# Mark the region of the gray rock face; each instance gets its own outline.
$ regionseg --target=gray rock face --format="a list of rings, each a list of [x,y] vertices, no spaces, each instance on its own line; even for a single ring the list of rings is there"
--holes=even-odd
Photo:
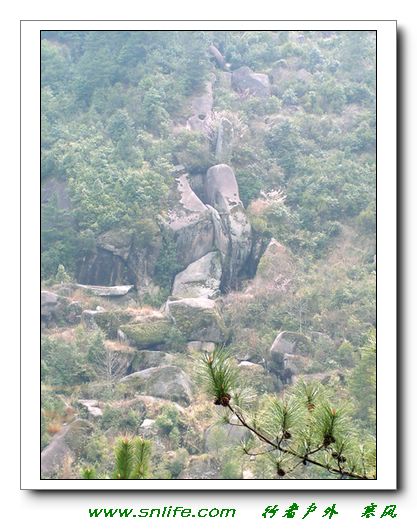
[[[257,394],[263,394],[275,391],[273,378],[268,373],[264,366],[259,364],[246,361],[243,361],[238,364],[240,376],[239,377],[241,381],[249,387],[254,389]]]
[[[122,229],[108,231],[99,235],[96,241],[95,249],[78,262],[77,267],[77,279],[81,284],[104,285],[113,285],[131,283],[135,283],[135,274],[130,268],[128,261],[132,246],[132,236],[129,230]]]
[[[187,405],[191,404],[192,398],[191,381],[185,372],[175,366],[163,366],[150,368],[137,372],[131,374],[123,378],[121,382],[127,383],[135,387],[144,394],[156,397],[167,399]]]
[[[161,239],[156,226],[152,243],[145,247],[136,243],[129,230],[122,229],[107,231],[97,237],[95,249],[78,262],[76,276],[79,283],[84,284],[103,286],[113,286],[131,284],[135,284],[139,292],[148,291],[148,286],[152,287],[151,279],[159,252]]]
[[[252,242],[251,228],[239,196],[238,185],[233,171],[227,164],[217,164],[209,169],[206,175],[195,175],[193,181],[193,186],[200,191],[198,196],[188,182],[188,176],[185,172],[176,177],[176,185],[169,196],[169,207],[164,219],[158,218],[159,227],[149,245],[138,244],[129,231],[110,231],[100,235],[97,240],[97,250],[89,257],[85,258],[79,269],[78,286],[100,296],[123,296],[135,287],[139,295],[146,293],[157,294],[158,287],[152,281],[165,236],[175,244],[176,263],[181,271],[175,283],[173,295],[187,297],[214,296],[219,288],[218,279],[219,273],[218,260],[211,257],[197,261],[218,250],[222,270],[220,283],[221,289],[235,286],[251,252]],[[231,124],[227,120],[221,126],[218,139],[218,156],[227,149],[226,130]],[[211,103],[203,98],[193,104],[209,108]],[[127,279],[127,283],[117,283],[122,279]],[[186,270],[193,262],[199,262]]]
[[[215,154],[216,161],[221,162],[229,162],[233,151],[234,131],[232,123],[226,118],[222,118],[218,126],[216,141]]]
[[[206,204],[207,207],[210,213],[213,226],[214,234],[214,247],[220,252],[223,262],[227,255],[229,250],[229,237],[226,231],[226,227],[218,211],[210,205]]]
[[[300,333],[293,332],[287,331],[283,331],[278,334],[273,343],[270,349],[270,354],[280,354],[283,356],[286,354],[295,355],[299,355],[308,354],[310,347],[310,340],[304,335]]]
[[[174,359],[174,356],[168,353],[162,351],[146,350],[141,350],[135,354],[133,359],[131,363],[131,371],[134,372],[142,371],[143,370],[154,367],[158,367],[162,365],[166,365],[171,364]]]
[[[81,304],[76,301],[72,301],[68,298],[49,291],[41,291],[41,320],[48,325],[52,323],[60,325],[64,323],[73,324],[80,322],[82,310]]]
[[[198,260],[192,263],[183,271],[177,274],[173,285],[172,296],[180,298],[196,298],[200,297],[215,298],[219,293],[220,283],[222,272],[221,261],[219,252],[215,251],[207,254]]]
[[[267,289],[271,289],[278,290],[282,292],[286,292],[291,288],[296,269],[295,263],[292,254],[288,249],[273,238],[272,238],[266,247],[263,253],[258,259],[258,263],[255,276],[246,289],[246,293],[255,293]],[[263,241],[260,241],[259,254],[262,249]],[[253,256],[253,263],[256,264],[256,256]],[[252,256],[254,253],[254,247],[252,247]]]
[[[191,115],[187,122],[188,129],[205,134],[207,134],[209,130],[208,124],[212,112],[213,104],[213,90],[211,81],[208,81],[205,86],[203,92],[194,96],[191,100]]]
[[[164,345],[172,329],[172,323],[170,319],[157,319],[138,321],[120,326],[121,331],[126,335],[130,343],[139,349],[157,348]]]
[[[59,297],[57,294],[47,291],[41,291],[41,317],[51,317],[56,310],[58,306],[59,301]]]
[[[89,414],[93,417],[100,417],[104,414],[99,406],[99,402],[96,400],[91,400],[85,399],[87,400],[79,400],[79,403],[84,407],[85,407]]]
[[[67,456],[76,454],[85,444],[93,428],[87,420],[77,419],[65,427],[53,437],[51,441],[41,454],[41,471],[42,477],[47,478],[54,474],[63,465],[64,461]]]
[[[226,68],[226,63],[225,59],[221,53],[216,46],[212,45],[210,45],[208,49],[208,51],[210,54],[215,60],[218,66],[222,69]]]
[[[188,341],[196,341],[222,343],[227,338],[227,332],[226,327],[222,317],[214,301],[210,299],[201,297],[199,298],[190,298],[178,300],[171,300],[167,301],[166,308],[167,314],[173,321],[176,327],[181,331]]]
[[[266,74],[254,73],[248,66],[243,66],[232,72],[232,85],[235,90],[239,92],[246,92],[252,95],[260,97],[269,97],[271,94],[271,89],[269,79]]]
[[[77,287],[90,292],[95,296],[108,297],[117,297],[124,296],[134,288],[134,285],[105,286],[89,285],[77,284]]]
[[[191,131],[200,133],[205,135],[209,133],[210,128],[209,130],[208,120],[207,116],[205,114],[201,114],[199,115],[195,115],[190,117],[187,121],[187,126]]]
[[[205,184],[205,195],[208,203],[212,206],[221,214],[226,214],[230,213],[230,209],[234,206],[241,204],[238,187],[235,175],[231,167],[225,164],[219,164],[209,168],[207,172],[204,184]]]
[[[170,209],[167,227],[173,234],[176,248],[178,263],[185,267],[202,257],[214,249],[214,230],[211,213],[208,209],[201,201],[190,187],[186,175],[182,175],[177,180],[178,201],[175,204],[175,208]]]
[[[87,329],[93,330],[98,329],[98,325],[95,319],[95,316],[100,313],[101,313],[105,312],[101,310],[84,310],[81,316],[81,320],[84,325]]]
[[[252,230],[239,196],[238,185],[233,171],[227,164],[219,164],[210,168],[207,173],[205,183],[205,192],[208,203],[218,211],[220,223],[217,223],[215,237],[218,241],[223,258],[223,265],[222,286],[234,286],[251,252],[252,242]]]
[[[110,252],[115,255],[120,257],[126,261],[128,257],[132,243],[132,237],[130,233],[125,230],[111,230],[100,235],[97,239],[97,243],[99,247]]]
[[[209,115],[212,111],[213,105],[213,90],[211,81],[208,81],[205,85],[204,89],[201,94],[199,94],[193,97],[191,102],[192,114],[195,115],[204,117]]]
[[[250,255],[252,242],[252,233],[251,226],[247,218],[246,214],[242,205],[238,205],[231,209],[230,214],[225,220],[228,224],[228,228],[230,245],[229,259],[224,268],[224,274],[222,280],[225,284],[235,287],[238,278],[247,260]]]

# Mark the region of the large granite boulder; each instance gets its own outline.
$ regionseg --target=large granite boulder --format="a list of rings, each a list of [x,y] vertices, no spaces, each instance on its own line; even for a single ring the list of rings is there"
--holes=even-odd
[[[235,175],[231,167],[225,164],[220,164],[210,167],[206,174],[205,185],[205,194],[207,201],[219,214],[219,224],[221,228],[216,228],[215,239],[224,238],[223,234],[226,234],[227,250],[222,252],[223,258],[223,267],[222,286],[227,287],[235,287],[238,279],[251,253],[252,241],[252,230],[239,196],[239,191]]]
[[[214,228],[212,220],[212,215],[208,208],[204,205],[191,188],[188,182],[186,174],[177,177],[177,189],[175,195],[171,200],[172,207],[168,213],[168,218],[166,227],[172,235],[175,243],[177,260],[178,265],[185,267],[202,257],[214,249]]]
[[[225,341],[227,337],[227,330],[223,319],[216,305],[215,301],[207,298],[199,297],[201,298],[190,298],[178,300],[168,300],[166,304],[166,311],[169,316],[177,327],[188,341],[197,341],[221,343]]]
[[[46,291],[41,291],[41,317],[46,318],[53,316],[57,309],[59,304],[60,297],[56,294],[52,292]]]
[[[224,69],[226,66],[226,61],[224,57],[217,47],[212,44],[208,47],[208,51],[211,56],[213,57],[219,68]]]
[[[304,335],[300,333],[287,331],[281,331],[276,337],[270,349],[270,354],[281,354],[283,357],[285,354],[296,355],[305,355],[309,353],[311,349],[311,342],[309,338]]]
[[[311,343],[310,339],[301,333],[286,331],[281,331],[276,337],[270,349],[269,356],[266,363],[268,371],[276,376],[282,384],[292,384],[293,376],[303,371],[307,368],[308,362],[303,360],[302,357],[307,355],[311,350]]]
[[[229,214],[232,207],[241,204],[237,181],[234,173],[231,167],[225,164],[217,164],[217,165],[210,167],[207,172],[204,183],[205,187],[205,196],[208,204],[212,206],[221,214]]]
[[[288,291],[292,287],[292,283],[296,269],[295,262],[291,253],[286,247],[272,237],[261,257],[257,265],[255,276],[246,289],[246,293],[255,293],[267,289],[272,289],[284,292]]]
[[[62,428],[52,439],[48,446],[44,448],[41,454],[41,474],[43,478],[48,478],[55,475],[61,468],[67,456],[76,456],[82,449],[85,445],[93,429],[92,423],[82,419],[77,419]]]
[[[121,379],[121,382],[132,386],[143,394],[174,401],[182,404],[189,405],[192,400],[192,395],[191,382],[187,374],[177,366],[161,366],[159,367],[154,367],[133,373]]]
[[[258,73],[254,73],[248,66],[243,66],[232,72],[232,85],[235,90],[242,93],[246,93],[260,97],[269,97],[271,94],[271,88],[268,76],[266,74]]]
[[[219,293],[220,284],[222,273],[221,261],[219,252],[215,251],[207,254],[198,260],[192,263],[184,270],[176,275],[172,292],[172,296],[179,298],[196,298],[200,297],[215,298]]]
[[[79,301],[73,301],[66,297],[62,296],[50,291],[41,291],[41,319],[44,325],[60,325],[75,324],[79,323],[81,319],[82,307]]]
[[[215,208],[208,204],[207,203],[207,207],[210,213],[213,226],[214,234],[214,247],[221,253],[222,264],[226,257],[229,251],[229,235],[227,232],[227,225],[223,222],[219,212]]]

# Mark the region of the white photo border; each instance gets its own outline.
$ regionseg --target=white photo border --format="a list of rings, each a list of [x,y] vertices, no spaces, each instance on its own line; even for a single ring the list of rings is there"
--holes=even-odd
[[[394,490],[397,486],[397,199],[397,160],[396,135],[397,113],[396,109],[397,27],[396,21],[301,21],[121,21],[21,20],[21,27],[21,226],[21,489],[44,490],[307,490]],[[47,30],[167,30],[290,30],[377,31],[377,37],[377,336],[377,478],[373,480],[294,480],[288,481],[266,480],[150,480],[141,481],[40,479],[40,472],[40,257],[40,32]]]

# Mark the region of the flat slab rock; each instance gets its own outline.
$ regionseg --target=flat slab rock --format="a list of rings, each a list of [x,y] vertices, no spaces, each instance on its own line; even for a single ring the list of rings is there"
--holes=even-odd
[[[124,296],[134,288],[134,285],[105,286],[91,285],[77,284],[77,287],[91,292],[93,295],[100,296],[106,296],[113,297]]]

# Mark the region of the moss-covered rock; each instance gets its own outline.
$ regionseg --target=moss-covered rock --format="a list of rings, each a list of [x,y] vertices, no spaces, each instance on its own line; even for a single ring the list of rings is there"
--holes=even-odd
[[[189,298],[178,300],[171,300],[167,302],[167,312],[172,319],[175,325],[182,333],[188,341],[197,341],[221,343],[227,339],[228,334],[226,326],[222,317],[214,301],[206,298]]]
[[[127,337],[137,348],[142,349],[150,348],[162,345],[169,341],[171,334],[173,325],[172,322],[166,319],[161,319],[157,320],[140,322],[123,325],[120,328]]]
[[[132,320],[132,315],[127,311],[121,311],[107,311],[97,312],[94,316],[94,320],[98,327],[103,330],[108,338],[113,339],[117,339],[117,331],[122,325],[126,324]]]

